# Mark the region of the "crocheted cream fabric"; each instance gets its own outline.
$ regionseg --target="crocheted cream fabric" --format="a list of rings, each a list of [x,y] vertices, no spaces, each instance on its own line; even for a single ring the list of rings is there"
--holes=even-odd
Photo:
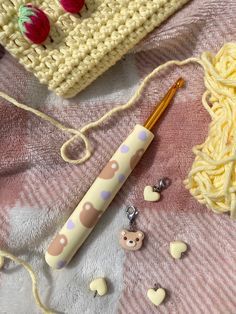
[[[0,0],[0,43],[30,71],[34,73],[41,83],[47,84],[49,89],[66,98],[72,97],[82,90],[117,61],[149,32],[166,19],[189,0],[86,0],[88,11],[84,7],[80,15],[73,15],[65,12],[57,0],[38,0],[34,1]],[[52,44],[49,39],[45,44],[46,49],[41,45],[36,45],[28,42],[22,35],[18,27],[18,12],[19,6],[29,2],[43,9],[50,19],[51,25],[51,30],[50,34],[54,41]]]

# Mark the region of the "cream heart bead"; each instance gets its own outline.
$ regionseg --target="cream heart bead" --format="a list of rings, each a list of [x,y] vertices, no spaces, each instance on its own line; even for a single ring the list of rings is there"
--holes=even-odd
[[[148,289],[147,294],[148,299],[156,306],[159,306],[164,300],[166,296],[166,293],[164,289],[162,288],[158,288],[157,290],[152,288],[150,289]]]
[[[182,253],[186,252],[187,250],[187,244],[182,241],[172,241],[174,242],[170,242],[170,249],[169,249],[171,256],[175,259],[180,259],[182,255]]]
[[[94,279],[90,284],[90,290],[96,292],[94,293],[100,295],[98,296],[102,296],[106,295],[108,290],[107,285],[105,278],[96,278],[98,279]]]
[[[146,201],[155,202],[159,200],[160,198],[160,193],[155,191],[154,191],[152,186],[146,186],[144,190],[143,196],[144,194],[144,200]]]

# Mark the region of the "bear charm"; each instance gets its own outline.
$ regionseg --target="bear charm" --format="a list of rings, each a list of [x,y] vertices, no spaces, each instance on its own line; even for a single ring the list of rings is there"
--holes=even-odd
[[[133,251],[139,250],[142,246],[144,237],[144,233],[140,231],[130,231],[123,229],[120,234],[120,238],[119,243],[122,248],[126,250]]]
[[[133,206],[129,206],[126,210],[126,214],[129,221],[129,230],[125,229],[121,230],[119,237],[119,243],[122,248],[126,250],[133,251],[139,250],[142,246],[143,244],[144,234],[143,232],[139,230],[135,230],[134,223],[135,225],[135,218],[136,218],[138,214],[138,210]]]

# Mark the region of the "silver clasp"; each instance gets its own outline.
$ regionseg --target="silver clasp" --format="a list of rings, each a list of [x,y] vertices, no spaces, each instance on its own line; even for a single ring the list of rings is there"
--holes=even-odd
[[[139,212],[138,211],[134,206],[128,206],[126,209],[127,218],[128,218],[130,223],[131,225],[134,221]]]
[[[158,182],[158,184],[153,187],[153,191],[155,192],[159,192],[159,193],[166,189],[170,186],[171,182],[170,179],[165,177],[165,178],[160,179]]]

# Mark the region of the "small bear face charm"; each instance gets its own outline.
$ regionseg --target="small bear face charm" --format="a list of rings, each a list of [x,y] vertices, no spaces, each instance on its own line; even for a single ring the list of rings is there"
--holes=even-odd
[[[134,231],[122,230],[120,233],[120,237],[119,242],[122,248],[126,250],[134,251],[139,250],[142,246],[144,237],[144,233],[141,231]]]

